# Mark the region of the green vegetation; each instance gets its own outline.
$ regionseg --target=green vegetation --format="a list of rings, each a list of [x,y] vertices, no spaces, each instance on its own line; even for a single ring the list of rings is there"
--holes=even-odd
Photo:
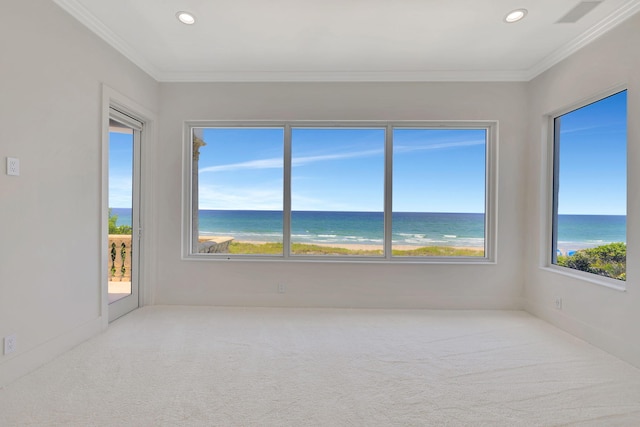
[[[240,242],[232,241],[229,246],[229,254],[250,254],[271,255],[275,255],[282,254],[282,243],[275,243],[255,244]]]
[[[315,245],[292,243],[292,253],[298,255],[361,255],[378,256],[382,255],[382,250],[350,250],[345,248],[335,247],[327,247]],[[262,244],[258,244],[232,241],[229,247],[229,253],[234,254],[249,254],[272,255],[278,255],[283,253],[283,244],[271,242]]]
[[[424,247],[408,250],[393,250],[392,253],[395,256],[433,256],[448,257],[455,256],[478,257],[484,256],[484,251],[481,250],[441,246],[428,246]]]
[[[557,256],[557,265],[616,279],[626,281],[626,244],[618,242],[600,246],[594,248],[579,250],[569,256]]]
[[[127,225],[122,225],[118,226],[117,223],[118,216],[112,213],[111,209],[109,209],[108,228],[108,234],[115,234],[128,235],[132,234],[132,227]]]
[[[383,252],[382,250],[346,249],[348,248],[319,246],[318,245],[293,243],[291,248],[292,254],[299,255],[348,255],[371,256],[381,256]]]
[[[306,244],[292,243],[292,254],[299,255],[345,255],[368,256],[382,256],[383,250],[354,249],[350,249],[339,247],[329,247],[310,244]],[[393,256],[483,256],[483,252],[477,250],[460,248],[433,246],[428,247],[422,247],[410,250],[393,250]],[[283,243],[271,243],[257,244],[232,241],[229,247],[229,254],[249,254],[272,255],[278,255],[283,253]]]

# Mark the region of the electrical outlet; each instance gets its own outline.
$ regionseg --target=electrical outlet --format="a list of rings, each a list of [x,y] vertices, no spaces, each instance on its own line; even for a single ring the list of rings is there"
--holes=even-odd
[[[15,158],[7,157],[7,175],[15,176],[19,176],[20,172],[19,161],[19,159]]]
[[[16,351],[17,339],[15,334],[14,334],[4,337],[4,354],[6,355],[12,353]]]
[[[556,309],[561,310],[562,310],[562,298],[558,297],[556,297],[555,300],[555,305]]]
[[[281,283],[277,285],[277,292],[281,294],[285,293],[285,285]]]

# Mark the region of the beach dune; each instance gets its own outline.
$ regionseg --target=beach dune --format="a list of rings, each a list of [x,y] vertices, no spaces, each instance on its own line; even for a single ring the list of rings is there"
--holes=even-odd
[[[306,244],[324,247],[342,248],[350,250],[369,250],[374,251],[376,250],[383,251],[383,245],[365,244],[356,244],[334,243],[313,243],[303,242]],[[426,246],[424,245],[393,245],[392,250],[404,250],[406,251],[413,250]],[[460,249],[480,252],[484,252],[484,248],[480,247],[469,247],[455,246],[456,249]],[[257,245],[267,244],[273,242],[261,241],[243,241],[241,243]]]

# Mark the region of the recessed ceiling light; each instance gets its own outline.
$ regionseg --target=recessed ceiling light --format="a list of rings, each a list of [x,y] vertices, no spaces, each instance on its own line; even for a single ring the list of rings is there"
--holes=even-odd
[[[191,13],[183,11],[179,11],[181,12],[176,13],[176,16],[179,21],[185,24],[190,25],[194,24],[195,22],[195,18]]]
[[[518,21],[519,21],[525,17],[527,13],[527,9],[517,9],[512,11],[505,16],[504,21],[507,23],[514,23]]]

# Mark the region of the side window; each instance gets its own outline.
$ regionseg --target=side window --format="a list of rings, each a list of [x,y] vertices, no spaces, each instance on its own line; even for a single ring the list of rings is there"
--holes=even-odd
[[[627,92],[623,91],[553,118],[554,134],[553,220],[552,239],[552,264],[614,279],[626,281],[626,205],[627,179],[626,166]]]

